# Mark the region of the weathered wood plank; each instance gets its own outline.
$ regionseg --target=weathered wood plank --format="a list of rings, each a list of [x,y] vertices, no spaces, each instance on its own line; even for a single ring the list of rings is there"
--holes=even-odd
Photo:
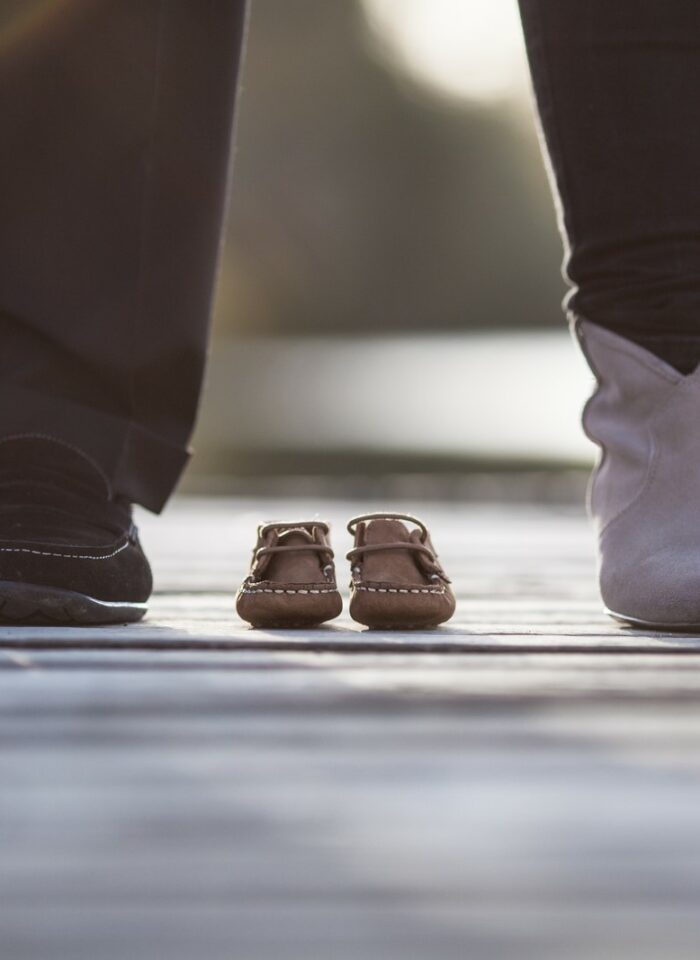
[[[427,505],[424,512],[460,594],[459,616],[442,630],[400,634],[363,631],[346,617],[318,631],[252,631],[233,615],[233,590],[247,563],[255,521],[290,513],[290,504],[183,500],[164,519],[143,518],[144,537],[155,564],[158,588],[149,620],[141,625],[93,630],[21,627],[0,629],[0,927],[2,960],[193,960],[296,960],[331,957],[335,960],[464,960],[464,956],[511,960],[691,960],[700,938],[700,637],[632,632],[603,616],[595,591],[590,537],[581,513],[533,508]],[[320,506],[337,523],[336,552],[344,550],[341,520],[370,504],[333,503]],[[314,515],[320,505],[295,505],[296,515]]]
[[[7,957],[104,957],[190,956],[297,957],[463,957],[465,949],[477,956],[516,957],[568,956],[599,957],[683,958],[700,931],[698,913],[700,841],[695,830],[700,792],[699,703],[653,706],[558,702],[532,709],[463,711],[424,709],[418,696],[394,712],[377,700],[372,709],[324,713],[236,709],[235,691],[209,699],[216,687],[206,677],[155,674],[162,693],[140,687],[134,673],[84,672],[81,686],[28,697],[24,738],[5,725],[0,756],[3,869],[0,873],[0,914]]]

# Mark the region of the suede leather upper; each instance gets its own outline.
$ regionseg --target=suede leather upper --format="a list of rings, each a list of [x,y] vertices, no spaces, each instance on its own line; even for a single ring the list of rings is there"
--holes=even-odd
[[[79,450],[52,438],[31,435],[0,439],[0,580],[44,586],[77,592],[101,601],[141,603],[148,599],[152,588],[151,570],[139,544],[129,505],[112,499],[108,483],[95,464]]]
[[[349,522],[348,529],[354,535],[355,547],[348,555],[352,571],[350,614],[357,621],[373,628],[392,629],[407,629],[436,626],[450,618],[455,611],[455,598],[448,578],[439,562],[427,529],[421,521],[407,515],[386,513],[365,515]],[[409,529],[403,521],[410,523],[415,528]]]
[[[294,521],[262,524],[258,529],[250,572],[239,589],[236,600],[238,616],[255,626],[264,627],[292,627],[316,625],[338,616],[342,609],[342,601],[336,585],[332,551],[329,540],[329,525],[321,521]]]

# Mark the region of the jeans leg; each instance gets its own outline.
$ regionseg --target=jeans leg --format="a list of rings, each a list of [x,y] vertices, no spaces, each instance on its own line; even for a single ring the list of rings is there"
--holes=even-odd
[[[700,4],[691,0],[519,0],[539,113],[550,161],[566,247],[565,272],[573,288],[566,301],[569,311],[638,341],[686,371],[700,362],[700,29]]]
[[[162,507],[188,458],[187,445],[195,417],[206,355],[209,321],[227,187],[232,126],[246,11],[245,0],[48,0],[18,6],[16,15],[3,23],[0,42],[0,435],[44,432],[82,447],[102,465],[118,494],[157,510]]]

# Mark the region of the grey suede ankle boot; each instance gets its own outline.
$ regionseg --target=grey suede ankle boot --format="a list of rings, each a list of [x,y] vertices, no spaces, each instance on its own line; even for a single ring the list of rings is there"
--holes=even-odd
[[[700,630],[700,368],[686,377],[644,348],[588,321],[577,320],[574,330],[599,385],[584,409],[583,422],[586,433],[602,450],[591,481],[588,504],[598,533],[600,586],[605,607],[612,616],[638,626]]]

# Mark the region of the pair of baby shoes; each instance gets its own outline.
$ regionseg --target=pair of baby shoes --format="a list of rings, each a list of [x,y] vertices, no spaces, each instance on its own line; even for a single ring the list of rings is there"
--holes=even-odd
[[[408,514],[377,513],[356,517],[349,522],[348,530],[354,537],[354,548],[346,555],[351,564],[350,615],[356,621],[374,629],[411,629],[433,627],[448,620],[455,611],[455,598],[448,579],[438,560],[425,524]],[[297,522],[271,522],[259,526],[250,572],[238,591],[236,606],[239,616],[255,627],[278,628],[311,627],[335,618],[342,611],[342,600],[337,586],[328,523],[318,520]]]

